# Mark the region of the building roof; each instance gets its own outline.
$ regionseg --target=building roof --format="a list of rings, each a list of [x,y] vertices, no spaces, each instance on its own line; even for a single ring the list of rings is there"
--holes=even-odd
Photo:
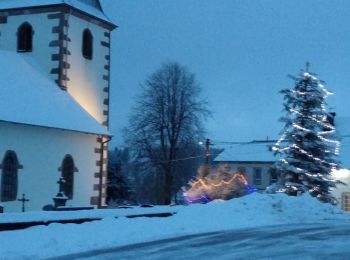
[[[110,135],[107,129],[99,123],[70,96],[67,92],[60,89],[54,81],[48,78],[46,74],[36,62],[25,54],[19,54],[14,52],[4,51],[0,50],[0,121],[46,127],[102,135]]]
[[[254,142],[245,143],[233,144],[228,147],[214,159],[214,162],[268,162],[272,162],[276,161],[276,158],[269,148],[276,142],[272,141],[252,141]]]
[[[237,144],[233,144],[228,147],[214,159],[214,162],[273,162],[278,160],[279,158],[274,156],[274,153],[270,151],[269,147],[275,144],[276,141],[253,141],[253,142]],[[340,167],[350,169],[350,117],[338,117],[335,122],[339,140],[340,142],[339,156],[334,158],[339,162]]]
[[[106,22],[112,24],[110,20],[104,13],[99,0],[0,0],[0,10],[15,9],[29,7],[33,8],[38,7],[63,4],[61,5],[67,5],[83,12],[98,19]]]

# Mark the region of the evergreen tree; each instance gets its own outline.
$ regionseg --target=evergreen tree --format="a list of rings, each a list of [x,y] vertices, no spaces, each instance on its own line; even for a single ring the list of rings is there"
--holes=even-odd
[[[330,188],[334,187],[338,183],[330,177],[332,170],[337,168],[337,163],[335,157],[338,153],[339,142],[336,140],[334,123],[333,122],[335,113],[330,113],[327,108],[326,99],[331,93],[326,90],[324,83],[315,76],[307,71],[302,71],[299,76],[295,78],[295,85],[292,89],[287,89],[280,91],[284,96],[284,110],[286,114],[281,120],[285,125],[281,137],[272,149],[281,156],[279,161],[276,164],[277,171],[281,174],[283,182],[283,191],[290,195],[298,195],[305,192],[309,192],[313,196],[324,202],[334,202],[333,198],[330,192]]]
[[[115,148],[115,150],[109,152],[109,160],[107,190],[107,201],[110,206],[117,205],[132,203],[132,192],[129,186],[127,175],[128,173],[129,153],[127,148],[121,149]]]

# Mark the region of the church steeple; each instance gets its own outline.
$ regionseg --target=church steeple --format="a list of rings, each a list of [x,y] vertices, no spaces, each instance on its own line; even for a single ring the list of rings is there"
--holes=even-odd
[[[99,0],[77,0],[80,1],[84,3],[94,7],[100,10],[101,11],[103,11],[102,7]]]

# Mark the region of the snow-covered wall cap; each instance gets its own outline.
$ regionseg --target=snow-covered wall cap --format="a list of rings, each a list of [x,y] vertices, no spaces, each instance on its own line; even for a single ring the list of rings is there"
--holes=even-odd
[[[99,123],[70,96],[67,92],[62,90],[50,79],[46,75],[46,74],[36,62],[25,54],[20,54],[13,52],[0,50],[0,121],[1,121],[53,128],[106,136],[111,136],[106,128]]]
[[[228,147],[214,159],[214,162],[248,162],[246,163],[253,162],[273,162],[279,159],[276,158],[271,150],[271,146],[273,146],[276,141],[253,141],[253,142],[238,144],[233,144]]]
[[[0,0],[0,10],[15,9],[29,7],[31,8],[44,6],[57,5],[61,4],[70,6],[81,11],[82,12],[106,22],[110,24],[114,24],[110,20],[104,13],[100,3],[98,0]]]

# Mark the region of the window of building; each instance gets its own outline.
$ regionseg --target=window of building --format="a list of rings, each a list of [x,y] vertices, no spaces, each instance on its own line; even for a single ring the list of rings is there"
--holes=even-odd
[[[60,184],[60,190],[64,192],[64,194],[69,198],[67,199],[71,199],[73,198],[74,188],[74,172],[78,172],[74,164],[74,161],[71,155],[66,155],[62,162],[62,164],[60,168],[61,174],[61,176],[63,180]]]
[[[92,34],[89,29],[85,29],[83,32],[82,47],[82,53],[83,57],[89,60],[91,60],[93,56],[93,38]]]
[[[269,169],[270,177],[270,184],[275,183],[277,182],[278,176],[276,169],[272,168]]]
[[[21,169],[22,167],[23,166],[19,165],[16,153],[13,151],[7,151],[3,159],[1,166],[2,171],[1,178],[1,188],[0,186],[1,192],[1,201],[5,202],[8,201],[12,201],[17,200],[18,184],[18,169]]]
[[[18,28],[17,35],[17,51],[20,52],[30,52],[32,51],[33,43],[32,45],[33,39],[33,30],[31,25],[27,22],[25,22]]]
[[[261,168],[254,168],[254,174],[253,181],[254,185],[261,185],[262,183],[262,172]]]
[[[350,211],[350,194],[348,191],[347,193],[343,193],[342,196],[342,208],[346,211]]]

